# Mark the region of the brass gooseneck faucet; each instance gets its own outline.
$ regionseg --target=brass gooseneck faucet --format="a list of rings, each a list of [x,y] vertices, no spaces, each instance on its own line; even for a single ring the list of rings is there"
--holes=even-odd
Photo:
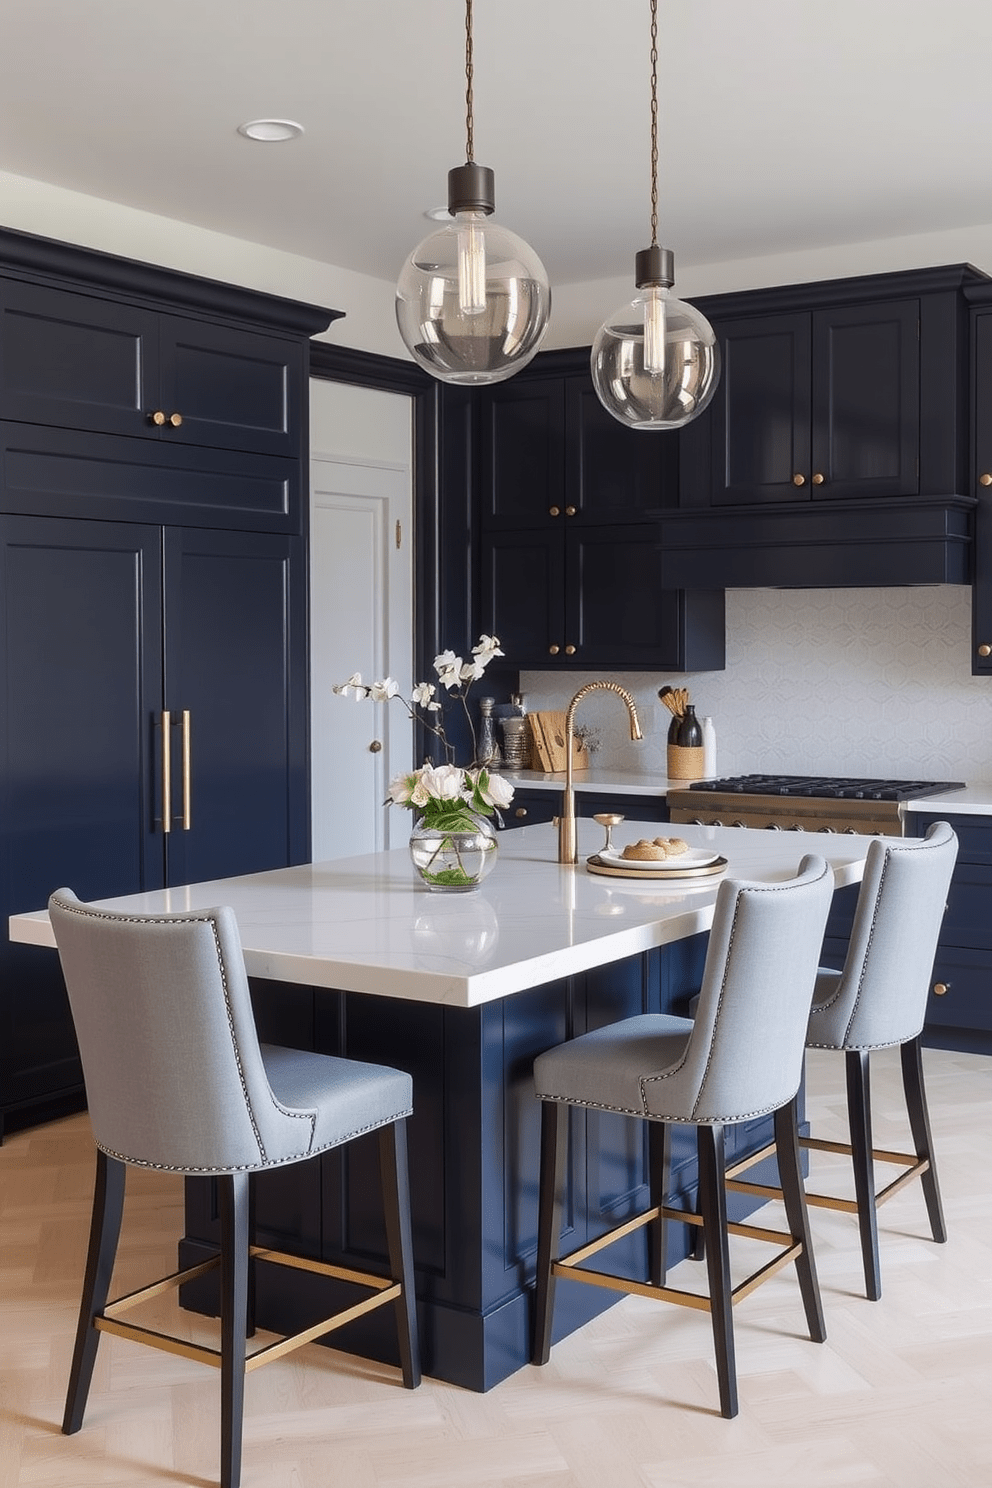
[[[580,701],[590,693],[597,690],[606,690],[616,693],[626,705],[630,721],[630,736],[632,740],[640,740],[642,736],[634,700],[628,691],[615,682],[603,680],[589,683],[580,688],[569,703],[566,714],[565,737],[566,763],[566,779],[561,813],[558,819],[559,842],[558,853],[558,863],[576,863],[578,859],[575,801],[573,782],[574,721],[576,709]]]

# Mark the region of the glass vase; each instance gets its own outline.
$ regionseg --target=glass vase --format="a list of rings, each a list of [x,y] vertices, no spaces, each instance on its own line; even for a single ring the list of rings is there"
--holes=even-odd
[[[486,818],[466,818],[464,828],[446,829],[425,825],[421,820],[413,829],[409,842],[411,860],[418,876],[431,892],[455,893],[471,891],[478,887],[495,865],[498,853],[498,841],[495,830]]]

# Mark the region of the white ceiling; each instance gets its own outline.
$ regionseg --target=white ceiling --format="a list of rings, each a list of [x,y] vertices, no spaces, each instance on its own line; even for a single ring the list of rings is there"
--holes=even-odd
[[[464,0],[14,0],[0,0],[0,169],[391,280],[407,252],[430,230],[422,213],[445,202],[447,169],[464,160]],[[992,223],[992,151],[990,145],[992,3],[975,0],[660,0],[661,102],[660,239],[685,266]],[[649,0],[475,0],[476,158],[496,171],[498,219],[531,241],[555,284],[626,275],[649,238]],[[250,144],[236,133],[238,123],[262,116],[298,119],[307,132],[288,145]]]

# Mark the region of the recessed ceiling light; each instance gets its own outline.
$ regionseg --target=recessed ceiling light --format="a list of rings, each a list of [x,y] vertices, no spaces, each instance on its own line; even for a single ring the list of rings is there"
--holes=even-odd
[[[259,119],[239,125],[237,132],[243,136],[254,141],[269,142],[280,142],[299,137],[304,131],[304,127],[295,121],[280,119]]]

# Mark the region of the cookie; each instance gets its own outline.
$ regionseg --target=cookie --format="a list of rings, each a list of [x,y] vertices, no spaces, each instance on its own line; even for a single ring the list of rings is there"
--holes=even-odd
[[[655,845],[663,849],[667,857],[680,856],[688,851],[688,844],[685,840],[678,838],[665,838],[659,837],[654,840]]]
[[[621,855],[624,859],[640,861],[662,861],[666,856],[665,850],[656,843],[642,839],[637,842],[624,847]]]

